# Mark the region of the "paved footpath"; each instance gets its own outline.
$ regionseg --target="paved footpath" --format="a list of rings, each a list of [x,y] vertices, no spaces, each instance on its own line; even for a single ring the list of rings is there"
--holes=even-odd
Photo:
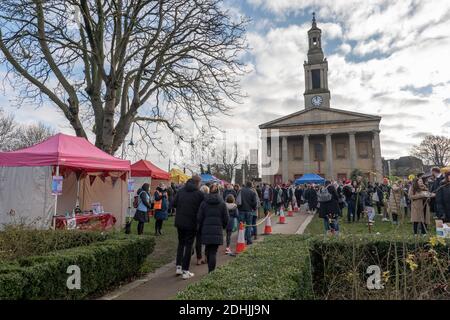
[[[114,291],[109,293],[101,298],[101,300],[164,300],[173,299],[179,291],[183,290],[190,284],[198,281],[207,274],[207,265],[196,266],[196,256],[193,255],[190,271],[194,273],[194,277],[188,280],[184,280],[179,276],[175,276],[175,261],[160,268],[153,273],[149,274],[142,278],[121,287]],[[272,224],[273,234],[301,234],[312,219],[312,216],[302,212],[295,212],[293,217],[286,217],[286,224],[277,224],[278,217],[272,215]],[[217,259],[217,268],[235,258],[224,254],[225,247],[219,247]],[[231,247],[235,248],[237,237],[237,232],[233,236]],[[264,222],[257,228],[260,235],[264,231]],[[261,235],[254,241],[254,245],[263,240],[265,236]]]

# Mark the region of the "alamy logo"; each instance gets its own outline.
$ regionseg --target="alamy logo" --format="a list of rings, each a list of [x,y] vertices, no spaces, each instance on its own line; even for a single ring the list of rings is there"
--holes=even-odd
[[[66,284],[68,289],[71,290],[75,290],[73,289],[80,290],[81,288],[81,271],[79,266],[75,265],[70,265],[67,269],[66,273],[70,275],[67,279]]]
[[[367,280],[367,288],[370,290],[379,290],[384,288],[381,281],[381,271],[380,267],[375,265],[370,265],[367,269],[366,273],[370,275],[369,276]]]

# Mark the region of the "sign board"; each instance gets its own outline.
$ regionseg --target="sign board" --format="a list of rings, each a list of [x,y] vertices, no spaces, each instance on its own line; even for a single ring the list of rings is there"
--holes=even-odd
[[[61,176],[53,176],[52,179],[52,195],[62,195],[63,177]]]
[[[133,179],[128,179],[128,193],[133,193],[135,192],[134,188],[134,184],[135,180]]]

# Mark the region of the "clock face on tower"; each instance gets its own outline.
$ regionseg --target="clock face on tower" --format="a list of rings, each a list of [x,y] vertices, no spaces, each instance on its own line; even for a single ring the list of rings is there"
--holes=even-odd
[[[312,97],[311,101],[312,105],[317,107],[322,105],[323,99],[321,96],[316,96]]]

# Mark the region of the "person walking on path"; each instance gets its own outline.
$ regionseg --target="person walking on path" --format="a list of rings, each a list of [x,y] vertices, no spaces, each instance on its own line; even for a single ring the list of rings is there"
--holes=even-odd
[[[203,247],[201,237],[201,229],[198,229],[197,232],[195,240],[195,252],[197,260],[197,265],[201,265],[206,263],[206,257],[204,260],[203,255]],[[205,198],[210,192],[210,188],[206,185],[202,185],[199,190],[204,194]]]
[[[161,183],[157,188],[154,194],[154,199],[155,221],[155,236],[162,235],[161,229],[162,231],[163,222],[168,219],[168,212],[169,208],[168,201],[168,196],[167,191],[165,185]]]
[[[202,244],[205,244],[205,250],[208,266],[208,272],[214,271],[216,266],[216,260],[218,247],[223,244],[223,230],[228,226],[229,216],[227,207],[221,196],[218,193],[218,184],[213,184],[210,188],[210,194],[206,196],[199,209],[198,216],[198,222],[201,233]]]
[[[230,247],[231,243],[231,236],[233,232],[237,230],[237,228],[239,217],[239,213],[235,200],[234,196],[230,194],[226,199],[226,204],[229,216],[229,219],[226,230],[226,250],[225,254],[232,254],[232,251]]]
[[[282,202],[282,191],[279,185],[277,185],[273,190],[272,206],[274,211],[276,215],[279,215]]]
[[[137,209],[135,213],[134,218],[138,223],[137,227],[137,231],[138,235],[142,235],[144,232],[144,228],[145,222],[148,222],[149,220],[148,212],[152,209],[151,204],[151,199],[149,189],[150,191],[150,187],[148,183],[144,183],[142,187],[137,191],[138,199],[138,204]]]
[[[402,192],[403,192],[399,182],[395,182],[392,186],[388,200],[388,209],[390,214],[392,218],[393,224],[398,224],[398,216],[403,213],[402,212],[401,204]]]
[[[436,193],[436,191],[440,188],[442,183],[445,179],[444,175],[441,173],[439,168],[438,167],[434,167],[431,171],[434,179],[430,186],[430,192],[432,193]],[[436,203],[436,199],[432,198],[430,201],[430,209],[432,213],[435,217],[439,219],[443,219],[444,217],[445,212],[438,210],[442,208],[443,207],[438,207]]]
[[[338,219],[341,214],[341,211],[339,205],[339,197],[335,187],[327,180],[324,187],[320,190],[318,196],[318,200],[320,204],[319,209],[319,217],[323,219],[324,223],[324,228],[326,233],[330,232],[333,234],[339,234],[339,228]]]
[[[267,184],[263,184],[262,190],[261,195],[262,193],[263,204],[264,214],[267,215],[271,209],[271,205],[273,200],[273,189]]]
[[[242,222],[246,225],[245,230],[245,238],[247,246],[252,244],[251,234],[252,230],[251,223],[252,225],[252,212],[256,210],[257,204],[256,193],[252,189],[252,182],[247,182],[245,186],[239,192],[237,199],[237,203],[239,211],[239,218],[240,222]]]
[[[428,191],[426,186],[421,178],[415,178],[411,187],[409,191],[409,196],[411,200],[411,222],[413,222],[413,230],[415,235],[419,234],[419,226],[422,234],[425,235],[427,232],[427,228],[430,223],[430,210],[428,198],[432,196]]]
[[[183,188],[178,191],[174,199],[173,205],[177,213],[175,216],[175,223],[178,233],[178,244],[176,260],[176,275],[182,275],[183,279],[188,279],[194,276],[189,270],[192,251],[192,247],[196,234],[198,224],[197,221],[197,216],[199,208],[204,198],[203,193],[199,190],[201,179],[199,176],[195,176],[188,180]]]
[[[227,183],[226,188],[223,193],[223,198],[225,202],[226,200],[229,195],[233,195],[233,196],[236,200],[237,194],[235,190],[234,190],[232,185]]]
[[[252,228],[251,235],[252,235],[254,240],[258,239],[257,238],[257,227],[256,225],[258,217],[258,214],[260,206],[260,198],[258,193],[256,189],[254,188],[252,188],[256,196],[256,209],[252,211]]]
[[[436,189],[436,206],[437,212],[441,213],[442,218],[446,223],[450,222],[450,172],[447,172],[444,177],[439,188]]]

